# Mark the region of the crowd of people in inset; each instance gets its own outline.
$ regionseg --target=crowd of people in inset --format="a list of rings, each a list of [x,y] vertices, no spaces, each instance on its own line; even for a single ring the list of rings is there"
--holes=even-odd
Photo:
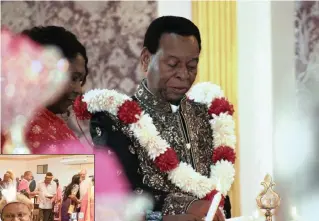
[[[77,174],[73,175],[70,183],[62,189],[58,179],[54,177],[50,171],[46,173],[43,180],[36,182],[31,171],[26,171],[20,179],[14,177],[14,173],[12,171],[8,171],[3,175],[3,179],[0,180],[0,221],[9,221],[18,219],[24,221],[68,221],[72,220],[83,221],[94,221],[94,176],[87,178],[87,171],[84,169]],[[34,215],[36,210],[38,210],[38,215]]]

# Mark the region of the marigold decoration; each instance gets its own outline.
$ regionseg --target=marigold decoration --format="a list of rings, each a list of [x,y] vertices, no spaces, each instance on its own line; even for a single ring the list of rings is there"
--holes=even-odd
[[[82,101],[87,103],[88,112],[93,113],[105,111],[117,118],[120,121],[129,129],[142,147],[145,148],[150,158],[154,163],[162,172],[166,172],[170,181],[183,191],[202,199],[206,199],[211,200],[217,192],[221,192],[223,199],[229,190],[234,180],[235,171],[234,167],[236,138],[234,121],[232,117],[234,110],[232,105],[228,102],[219,86],[207,82],[205,83],[200,83],[192,87],[187,96],[189,100],[206,105],[211,119],[210,124],[212,131],[213,142],[212,147],[212,160],[211,173],[210,177],[203,176],[195,171],[192,166],[184,162],[180,162],[173,147],[170,147],[167,141],[162,139],[150,116],[141,109],[138,103],[126,95],[117,92],[113,90],[91,90],[84,95]],[[221,203],[223,206],[224,199]]]

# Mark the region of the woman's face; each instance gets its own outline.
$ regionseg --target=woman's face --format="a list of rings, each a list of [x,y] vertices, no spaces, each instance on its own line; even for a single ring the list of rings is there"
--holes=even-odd
[[[2,221],[32,221],[32,215],[30,210],[27,205],[26,205],[22,203],[12,203],[8,205],[4,207],[4,208],[1,215]]]
[[[78,54],[75,58],[69,61],[69,69],[68,67],[69,80],[68,84],[63,94],[59,96],[59,97],[55,103],[51,105],[49,109],[56,114],[61,114],[66,113],[68,109],[73,103],[75,99],[78,95],[82,94],[82,87],[86,79],[85,59],[82,55]]]

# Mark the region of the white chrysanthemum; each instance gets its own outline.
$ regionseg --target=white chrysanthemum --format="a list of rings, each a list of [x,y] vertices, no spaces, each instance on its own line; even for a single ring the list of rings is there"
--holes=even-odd
[[[211,120],[210,121],[211,128],[213,132],[213,137],[214,147],[217,147],[223,145],[228,146],[234,149],[235,149],[236,144],[235,127],[235,123],[231,115],[229,115],[225,113],[221,113],[219,116],[213,115],[213,119]]]
[[[117,112],[119,107],[120,106],[127,100],[131,100],[131,98],[124,94],[118,93],[118,92],[114,90],[102,89],[93,89],[95,90],[91,90],[85,94],[84,93],[83,100],[83,101],[87,103],[89,112],[92,113],[103,111],[107,111],[111,114],[115,116],[117,116]]]
[[[199,83],[193,86],[188,93],[188,97],[196,102],[201,103],[203,103],[209,106],[214,99],[224,97],[224,94],[220,87],[220,86],[214,84],[209,82],[202,82],[204,83]]]
[[[134,132],[135,137],[138,139],[140,144],[147,150],[148,154],[153,161],[159,155],[164,153],[169,146],[169,145],[166,141],[161,138],[159,133],[154,125],[151,117],[147,114],[142,114],[139,120],[135,123],[130,125],[130,129]]]
[[[219,161],[215,164],[216,165],[211,166],[211,177],[213,181],[217,184],[216,189],[222,193],[224,195],[226,195],[229,190],[230,190],[231,186],[234,181],[235,171],[234,166],[231,162],[223,160]]]
[[[173,170],[169,172],[168,177],[169,180],[182,190],[193,194],[199,198],[202,198],[213,189],[214,189],[215,185],[213,180],[201,175],[201,174],[197,173],[191,166],[183,162],[181,162],[178,167]]]

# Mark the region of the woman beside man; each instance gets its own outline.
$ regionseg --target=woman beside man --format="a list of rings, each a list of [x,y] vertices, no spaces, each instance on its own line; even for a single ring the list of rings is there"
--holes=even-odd
[[[75,35],[62,27],[52,26],[48,26],[46,27],[35,27],[29,30],[22,31],[22,34],[28,37],[35,42],[43,46],[55,46],[60,50],[69,63],[69,70],[68,68],[69,80],[68,85],[63,93],[58,97],[54,103],[47,107],[45,107],[36,114],[34,119],[32,120],[27,128],[26,139],[27,144],[33,154],[36,154],[39,150],[39,148],[58,148],[58,143],[65,141],[78,139],[71,129],[67,126],[65,122],[56,115],[69,114],[68,108],[73,104],[76,97],[82,93],[82,87],[85,83],[88,72],[88,60],[85,47],[80,43]]]
[[[57,116],[69,113],[68,109],[71,107],[76,97],[82,93],[82,86],[85,84],[88,73],[88,60],[85,47],[80,43],[75,35],[62,27],[52,26],[47,26],[45,27],[35,27],[28,30],[24,30],[21,34],[29,38],[39,45],[44,47],[49,46],[53,46],[60,50],[62,54],[69,62],[68,71],[69,79],[68,84],[64,91],[55,100],[51,105],[44,107],[36,113],[33,118],[26,127],[25,136],[26,143],[32,154],[43,153],[43,148],[46,149],[50,147],[51,149],[58,148],[58,146],[61,142],[78,139],[71,129],[67,125],[64,121]],[[9,141],[10,139],[2,133],[1,136],[1,146],[3,149],[3,144],[5,140]]]
[[[59,149],[59,144],[64,141],[73,140],[77,140],[76,136],[63,120],[56,115],[68,113],[68,109],[72,104],[77,96],[81,94],[82,87],[85,83],[88,72],[87,64],[88,60],[84,46],[78,41],[75,35],[61,27],[49,26],[47,27],[37,27],[21,32],[30,38],[30,39],[43,46],[53,45],[60,49],[65,58],[67,58],[70,64],[68,73],[70,78],[69,85],[63,93],[57,99],[54,103],[49,106],[45,107],[37,113],[28,126],[26,133],[26,141],[28,146],[33,154],[41,153],[44,154],[47,149]],[[76,211],[79,204],[79,189],[80,179],[79,175],[75,175],[72,179],[72,183],[68,185],[63,198],[62,207],[62,221],[69,221],[71,214]],[[179,217],[172,216],[170,220],[172,220]]]

